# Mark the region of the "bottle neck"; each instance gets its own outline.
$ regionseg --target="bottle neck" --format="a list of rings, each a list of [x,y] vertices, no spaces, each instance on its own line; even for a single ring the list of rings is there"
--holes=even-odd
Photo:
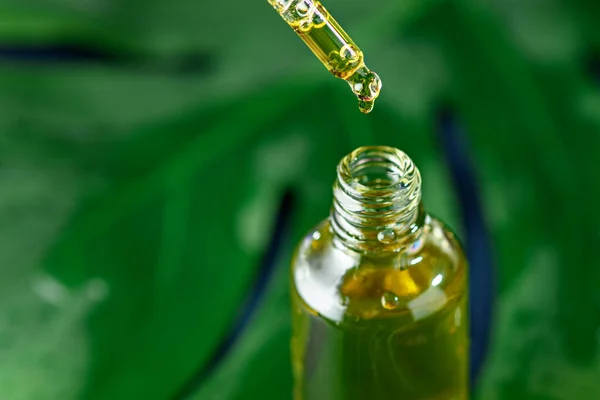
[[[371,253],[400,251],[414,241],[419,234],[425,218],[421,203],[421,182],[420,173],[410,158],[400,150],[390,147],[374,146],[359,148],[342,159],[337,167],[337,178],[333,188],[334,199],[330,217],[333,232],[345,246],[357,251]]]

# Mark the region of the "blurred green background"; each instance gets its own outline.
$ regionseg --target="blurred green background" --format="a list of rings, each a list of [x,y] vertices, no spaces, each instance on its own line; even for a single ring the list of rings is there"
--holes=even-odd
[[[470,252],[473,271],[494,268],[494,289],[482,286],[473,302],[486,302],[485,293],[493,295],[494,312],[474,322],[483,326],[491,319],[491,340],[475,391],[477,399],[571,400],[600,398],[600,185],[600,3],[595,0],[327,0],[323,3],[365,52],[368,65],[381,75],[385,87],[372,115],[361,116],[347,84],[332,77],[265,1],[148,0],[2,0],[0,14],[0,398],[9,400],[82,399],[206,400],[291,399],[287,266],[294,243],[328,213],[336,164],[343,155],[363,144],[385,144],[399,147],[412,156],[423,174],[425,206],[457,230]],[[480,254],[486,239],[491,242],[491,252]],[[486,232],[471,228],[480,222]]]

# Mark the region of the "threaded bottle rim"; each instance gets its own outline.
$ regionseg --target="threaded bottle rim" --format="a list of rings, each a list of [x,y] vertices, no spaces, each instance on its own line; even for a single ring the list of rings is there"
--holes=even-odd
[[[330,219],[333,230],[345,245],[357,250],[382,251],[399,248],[405,237],[418,228],[414,225],[418,222],[421,197],[421,179],[419,171],[410,158],[401,150],[385,146],[366,146],[357,149],[343,158],[338,165],[336,181],[333,188],[334,200]]]

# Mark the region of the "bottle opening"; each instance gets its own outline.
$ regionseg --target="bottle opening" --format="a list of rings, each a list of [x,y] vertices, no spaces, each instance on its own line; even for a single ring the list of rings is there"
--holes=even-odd
[[[390,248],[398,247],[405,235],[415,231],[419,212],[421,193],[421,181],[419,171],[409,157],[403,152],[395,148],[382,146],[360,147],[343,158],[338,165],[338,178],[334,185],[334,198],[331,216],[331,224],[334,232],[350,247],[355,249],[380,251],[383,247]]]
[[[358,190],[389,189],[394,190],[400,189],[407,184],[405,177],[407,173],[410,173],[412,162],[406,154],[397,149],[386,147],[364,147],[358,149],[346,157],[340,165],[340,171],[341,177],[350,186]]]
[[[416,197],[420,198],[421,183],[419,171],[409,157],[399,149],[383,146],[360,147],[342,159],[338,166],[338,186],[345,191],[348,196],[367,203],[374,201],[379,202],[391,201],[398,206],[403,202],[396,197],[403,197],[411,202]]]

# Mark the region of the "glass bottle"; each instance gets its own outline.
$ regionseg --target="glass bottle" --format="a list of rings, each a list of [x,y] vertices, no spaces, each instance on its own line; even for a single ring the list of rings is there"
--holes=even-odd
[[[421,179],[419,171],[407,155],[396,148],[376,146],[359,148],[342,159],[337,168],[337,179],[333,188],[334,199],[329,218],[323,221],[301,241],[294,256],[291,273],[293,330],[291,345],[295,400],[360,400],[393,399],[462,400],[468,398],[468,330],[467,263],[461,246],[454,234],[441,222],[425,213],[421,201]]]

